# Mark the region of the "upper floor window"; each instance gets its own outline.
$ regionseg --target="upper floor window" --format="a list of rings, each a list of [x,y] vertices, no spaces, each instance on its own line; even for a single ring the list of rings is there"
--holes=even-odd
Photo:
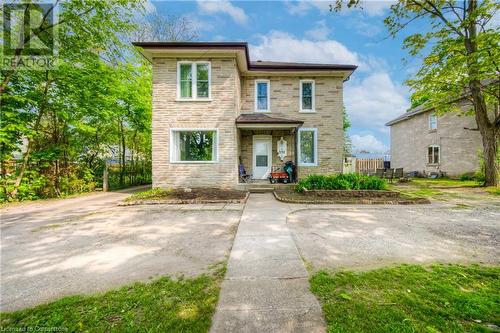
[[[315,112],[315,84],[314,80],[300,80],[300,112]]]
[[[211,76],[210,69],[210,62],[191,62],[183,61],[178,63],[177,75],[178,80],[177,84],[178,88],[178,98],[190,100],[197,99],[210,99],[210,80]]]
[[[429,130],[436,130],[437,128],[437,117],[434,113],[430,114],[428,119],[429,121]]]
[[[317,152],[317,129],[313,128],[300,128],[298,134],[298,150],[299,162],[298,160],[300,166],[317,166],[318,161]]]
[[[430,145],[432,146],[428,146],[428,164],[439,164],[440,162],[440,147],[436,145]]]
[[[255,112],[270,112],[270,80],[255,80]]]

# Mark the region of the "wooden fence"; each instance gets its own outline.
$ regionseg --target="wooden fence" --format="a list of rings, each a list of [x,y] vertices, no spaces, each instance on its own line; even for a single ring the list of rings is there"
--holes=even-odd
[[[356,158],[356,171],[357,173],[361,173],[370,171],[371,172],[375,172],[377,168],[378,169],[383,169],[384,167],[384,160],[383,158],[379,158],[365,159]]]

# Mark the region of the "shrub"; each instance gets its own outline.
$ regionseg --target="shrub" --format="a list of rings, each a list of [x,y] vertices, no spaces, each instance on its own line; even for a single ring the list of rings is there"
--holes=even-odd
[[[460,176],[460,181],[471,181],[476,179],[474,173],[465,173]]]
[[[296,187],[296,191],[299,192],[304,188],[308,190],[383,190],[387,188],[387,184],[384,180],[374,176],[367,176],[354,173],[349,174],[321,175],[310,175],[305,178],[300,180]]]

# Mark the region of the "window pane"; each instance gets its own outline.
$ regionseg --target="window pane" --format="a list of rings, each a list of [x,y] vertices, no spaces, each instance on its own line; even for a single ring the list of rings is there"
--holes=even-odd
[[[188,97],[192,97],[192,69],[191,64],[181,64],[180,67],[180,71],[181,97],[185,98]]]
[[[428,163],[431,163],[429,164],[433,163],[433,151],[432,147],[428,147]]]
[[[438,147],[434,147],[434,163],[439,163],[439,149]]]
[[[211,161],[215,159],[215,131],[179,131],[177,135],[179,136],[178,144],[179,154],[179,161]]]
[[[308,82],[304,82],[303,84],[302,82],[302,96],[305,97],[311,97],[312,95],[312,83]]]
[[[256,166],[259,167],[267,167],[268,165],[268,156],[266,155],[256,155]]]
[[[312,110],[312,98],[310,97],[303,97],[302,100],[302,109],[305,110]]]
[[[197,64],[197,79],[199,80],[208,81],[208,64]]]
[[[314,156],[314,131],[301,131],[300,134],[300,162],[303,163],[315,163]]]
[[[208,81],[199,81],[198,79],[197,86],[197,97],[209,97],[209,85]]]
[[[266,97],[267,99],[267,83],[265,82],[260,82],[257,84],[258,90],[258,97]]]
[[[258,110],[266,110],[268,109],[267,104],[267,97],[258,97]]]

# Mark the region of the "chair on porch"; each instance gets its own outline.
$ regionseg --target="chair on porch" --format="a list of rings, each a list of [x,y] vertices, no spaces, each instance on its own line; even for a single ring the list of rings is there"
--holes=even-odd
[[[240,182],[245,183],[251,183],[252,181],[252,175],[247,173],[243,164],[240,164],[239,167],[239,178]]]

